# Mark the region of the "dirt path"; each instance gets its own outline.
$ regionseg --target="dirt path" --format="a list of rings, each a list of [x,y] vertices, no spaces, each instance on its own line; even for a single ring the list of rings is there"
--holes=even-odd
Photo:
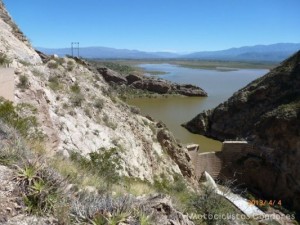
[[[13,101],[14,101],[14,69],[12,68],[0,68],[0,96],[3,97],[8,100]]]

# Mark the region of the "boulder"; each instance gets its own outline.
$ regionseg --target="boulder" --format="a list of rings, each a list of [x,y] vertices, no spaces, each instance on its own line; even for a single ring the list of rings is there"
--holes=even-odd
[[[178,94],[188,96],[207,96],[207,94],[204,90],[199,87],[193,85],[187,84],[182,85],[180,84],[173,83],[165,80],[159,79],[142,77],[135,75],[128,75],[126,78],[129,85],[130,83],[132,87],[139,89],[146,90],[156,93],[163,94]]]
[[[46,62],[50,61],[51,57],[47,55],[40,51],[36,50],[35,50],[38,55],[39,55],[42,60],[43,63],[48,63]]]
[[[128,74],[130,75],[126,76],[126,78],[128,85],[132,84],[134,82],[142,80],[142,77],[138,75],[134,74]]]
[[[169,92],[171,89],[171,85],[167,81],[152,79],[143,79],[145,80],[140,80],[132,83],[131,86],[132,86],[138,89],[146,90],[157,93],[161,94],[165,94]]]
[[[207,95],[207,93],[201,88],[193,85],[187,84],[183,84],[185,85],[176,85],[176,87],[175,92],[182,95],[189,96],[201,96],[206,97]]]
[[[161,145],[166,150],[168,154],[176,163],[179,167],[183,175],[189,178],[195,178],[195,175],[194,168],[190,159],[188,156],[187,150],[178,144],[177,142],[170,132],[164,128],[161,128],[157,133],[157,139],[158,141]]]
[[[105,80],[105,81],[110,82],[112,82],[118,84],[127,84],[127,80],[121,75],[119,73],[107,68],[103,67],[101,68],[97,68],[97,71],[102,75]]]

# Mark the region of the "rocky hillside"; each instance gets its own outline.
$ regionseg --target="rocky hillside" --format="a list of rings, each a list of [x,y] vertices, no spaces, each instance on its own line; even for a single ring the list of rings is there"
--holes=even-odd
[[[52,156],[58,154],[68,157],[74,152],[85,156],[100,149],[107,150],[114,148],[118,149],[118,155],[122,160],[120,174],[133,177],[151,182],[162,174],[166,174],[171,178],[173,174],[182,174],[179,167],[164,150],[156,138],[157,132],[156,123],[140,115],[133,112],[132,108],[120,101],[111,90],[108,84],[99,73],[90,70],[83,62],[68,58],[62,58],[54,57],[45,64],[28,42],[23,40],[13,27],[16,27],[1,2],[0,15],[0,51],[10,59],[11,66],[15,68],[15,79],[16,83],[15,98],[15,103],[27,103],[36,109],[36,115],[46,138],[47,153]],[[191,164],[186,160],[187,165]]]
[[[298,163],[300,156],[300,52],[297,53],[283,62],[277,67],[264,76],[256,80],[237,92],[225,102],[221,104],[213,110],[202,112],[193,119],[184,125],[189,130],[194,133],[205,135],[220,140],[242,138],[250,141],[256,145],[268,147],[274,150],[269,157],[273,163],[272,165],[257,165],[260,172],[258,173],[250,168],[245,167],[246,171],[244,181],[250,186],[254,187],[267,196],[281,198],[285,200],[286,204],[300,210],[300,195],[299,191],[300,177],[298,172],[300,168]],[[259,175],[268,174],[268,182]]]
[[[278,67],[269,72],[268,74],[256,80],[237,92],[227,101],[221,104],[213,110],[204,112],[200,114],[184,125],[188,129],[192,132],[206,135],[220,140],[240,138],[246,138],[274,148],[279,148],[287,150],[297,150],[297,145],[300,126],[299,122],[300,104],[300,52],[299,52],[285,61]],[[277,139],[280,135],[280,140]]]
[[[18,131],[23,137],[6,141],[6,124],[0,124],[0,166],[0,174],[7,173],[7,177],[3,177],[6,183],[11,180],[9,188],[3,187],[4,193],[0,193],[1,203],[9,200],[1,195],[9,195],[13,198],[24,195],[28,197],[27,201],[20,199],[14,209],[14,203],[0,205],[0,221],[9,224],[33,224],[25,221],[9,222],[9,218],[15,218],[19,213],[25,216],[27,212],[33,213],[33,207],[38,207],[42,214],[49,210],[53,214],[52,200],[48,199],[46,204],[36,202],[52,196],[51,192],[64,183],[60,179],[48,180],[50,174],[56,174],[55,177],[65,176],[64,180],[68,180],[67,186],[73,190],[61,195],[61,200],[73,201],[75,195],[79,197],[75,190],[92,190],[94,194],[106,185],[105,190],[108,194],[120,194],[126,196],[129,192],[133,194],[133,184],[142,186],[136,191],[142,195],[152,186],[165,182],[164,188],[169,187],[169,182],[181,182],[181,187],[186,188],[185,181],[194,182],[193,168],[185,148],[174,142],[173,148],[165,149],[164,143],[172,144],[170,138],[165,140],[157,138],[160,132],[167,131],[166,127],[161,127],[157,122],[138,114],[137,110],[129,106],[119,99],[100,73],[89,68],[88,64],[78,59],[53,57],[48,58],[36,52],[11,18],[0,0],[0,57],[4,57],[8,65],[15,69],[15,99],[13,104],[0,99],[0,119]],[[153,202],[147,200],[148,195],[143,201],[159,213],[165,211],[160,207],[167,207],[168,212],[156,217],[164,224],[168,224],[172,221],[179,221],[175,224],[193,224],[188,218],[172,208],[171,201],[161,196],[153,197]],[[33,168],[34,178],[26,179],[29,168]],[[85,203],[81,202],[84,209],[91,204],[90,199]],[[39,167],[45,162],[48,168],[47,172]],[[74,202],[74,207],[78,210],[80,198]],[[26,155],[17,150],[20,146],[26,150]],[[122,178],[123,183],[117,182],[113,188],[111,183]],[[100,199],[94,204],[99,204],[105,200]],[[42,193],[43,197],[36,198],[38,193]],[[62,190],[71,190],[63,185]],[[43,190],[43,184],[47,184],[47,189]],[[17,192],[12,193],[14,189],[21,189]],[[143,215],[136,216],[137,221]],[[141,206],[137,205],[135,211]],[[54,195],[58,196],[56,190]],[[4,145],[9,142],[8,146]]]

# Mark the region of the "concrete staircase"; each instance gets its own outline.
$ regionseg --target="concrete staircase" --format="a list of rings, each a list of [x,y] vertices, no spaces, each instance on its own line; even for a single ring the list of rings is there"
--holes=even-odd
[[[216,152],[203,153],[199,153],[196,151],[190,151],[189,153],[191,157],[195,170],[196,177],[199,178],[200,178],[203,172],[206,171],[215,179],[216,179],[219,177],[221,169],[222,169],[222,162],[220,158],[214,153]]]
[[[195,170],[196,178],[200,178],[203,172],[206,171],[210,174],[213,179],[222,178],[221,170],[231,163],[236,157],[241,155],[250,153],[255,151],[253,146],[245,141],[223,141],[222,151],[219,153],[214,152],[200,153],[198,152],[198,148],[190,148],[189,154],[192,160]]]

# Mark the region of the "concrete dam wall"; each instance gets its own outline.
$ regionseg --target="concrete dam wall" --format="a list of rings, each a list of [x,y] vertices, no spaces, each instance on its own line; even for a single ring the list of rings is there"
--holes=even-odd
[[[195,169],[195,173],[198,179],[199,179],[204,171],[208,172],[214,179],[221,179],[227,177],[222,171],[234,161],[237,157],[241,157],[250,153],[258,152],[254,147],[254,146],[245,141],[224,141],[222,146],[222,150],[219,152],[215,152],[199,153],[198,148],[193,147],[192,149],[188,147],[190,156],[193,163]]]

